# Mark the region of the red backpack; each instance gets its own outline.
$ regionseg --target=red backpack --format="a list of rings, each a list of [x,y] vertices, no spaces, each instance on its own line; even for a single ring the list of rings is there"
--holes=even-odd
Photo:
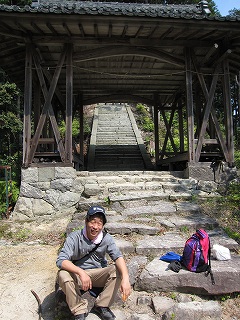
[[[183,251],[182,260],[181,262],[189,271],[198,273],[201,272],[205,272],[205,276],[211,275],[212,284],[215,284],[211,268],[210,253],[211,255],[210,244],[210,240],[209,236],[205,230],[199,229],[186,241],[185,246]]]

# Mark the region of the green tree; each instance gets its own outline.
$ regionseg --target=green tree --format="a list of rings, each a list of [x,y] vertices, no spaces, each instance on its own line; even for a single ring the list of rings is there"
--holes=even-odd
[[[234,9],[229,10],[229,16],[235,17],[233,16],[240,17],[240,8],[238,9],[234,8]]]
[[[0,165],[10,165],[12,168],[14,178],[18,178],[20,167],[20,152],[21,148],[20,138],[22,134],[23,126],[20,114],[20,104],[19,106],[20,93],[15,83],[6,82],[4,83],[0,83]]]

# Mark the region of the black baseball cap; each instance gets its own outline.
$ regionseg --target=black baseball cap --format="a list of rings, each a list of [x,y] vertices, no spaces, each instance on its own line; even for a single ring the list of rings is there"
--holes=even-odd
[[[103,207],[99,206],[92,206],[88,209],[87,214],[87,218],[92,216],[96,214],[101,214],[103,216],[103,220],[104,224],[107,222],[105,210]]]

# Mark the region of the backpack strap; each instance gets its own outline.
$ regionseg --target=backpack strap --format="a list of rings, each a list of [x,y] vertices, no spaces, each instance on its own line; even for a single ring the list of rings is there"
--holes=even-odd
[[[80,258],[82,259],[77,260],[75,260],[71,261],[75,264],[77,261],[81,261],[83,258],[87,258],[85,257],[89,258],[93,252],[97,250],[97,249],[100,245],[102,242],[104,238],[107,233],[107,232],[104,228],[103,233],[103,237],[101,241],[99,242],[101,243],[95,244],[97,245],[84,256]]]
[[[211,267],[211,252],[210,237],[209,239],[209,243],[208,258],[208,268],[205,272],[205,275],[206,277],[210,274],[212,285],[215,285],[215,282],[213,274]]]

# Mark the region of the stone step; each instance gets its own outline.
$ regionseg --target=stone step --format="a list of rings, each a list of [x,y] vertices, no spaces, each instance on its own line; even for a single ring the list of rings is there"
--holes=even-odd
[[[99,164],[104,172],[97,171],[84,173],[82,172],[78,172],[79,179],[81,179],[84,187],[84,193],[88,196],[94,196],[100,193],[105,197],[109,196],[112,201],[134,200],[138,198],[149,199],[155,200],[164,198],[173,200],[182,199],[191,200],[193,196],[202,199],[220,196],[217,192],[217,184],[213,182],[209,183],[205,182],[200,184],[196,179],[184,179],[182,176],[183,172],[177,172],[173,174],[162,172],[152,171],[138,170],[142,163],[137,163],[137,161],[129,160],[129,164],[124,162],[125,160],[121,158],[120,162],[111,164],[106,160]],[[123,171],[127,164],[132,168],[132,171]],[[111,171],[118,166],[116,172]]]
[[[129,155],[119,154],[113,154],[109,155],[96,152],[96,157],[95,162],[100,161],[102,162],[104,160],[110,163],[112,162],[112,159],[115,159],[115,161],[124,161],[134,159],[139,162],[142,162],[142,157],[139,153],[139,155],[135,155],[127,154]],[[111,159],[108,158],[110,157]]]
[[[167,268],[169,264],[156,258],[146,265],[137,280],[134,286],[135,290],[151,292],[157,291],[162,292],[169,292],[174,291],[198,294],[203,295],[216,295],[233,293],[240,291],[240,256],[236,256],[232,255],[231,260],[223,261],[211,260],[212,269],[215,281],[215,286],[211,283],[210,274],[207,278],[204,273],[196,273],[181,269],[178,274]]]
[[[96,183],[100,185],[104,184],[108,187],[116,187],[123,188],[127,187],[128,190],[132,188],[132,190],[136,190],[135,186],[141,186],[142,189],[151,190],[149,189],[156,190],[161,190],[166,189],[164,190],[183,191],[188,191],[193,190],[193,191],[197,189],[197,183],[190,180],[186,181],[183,181],[179,179],[174,179],[176,181],[168,182],[160,177],[148,176],[136,176],[121,174],[123,175],[108,175],[107,172],[105,176],[101,176],[92,174],[91,177],[83,177],[83,181],[91,181],[91,183]]]
[[[125,153],[132,152],[130,153],[136,152],[140,152],[139,149],[139,148],[136,144],[128,145],[114,145],[114,147],[112,146],[107,145],[103,144],[105,145],[100,145],[96,146],[95,150],[101,150],[103,152],[109,152],[107,153],[118,152]]]
[[[100,171],[91,172],[87,171],[78,171],[75,173],[79,176],[84,177],[89,177],[96,176],[98,177],[107,176],[124,177],[130,179],[140,178],[142,179],[146,177],[152,177],[154,178],[159,177],[165,179],[175,179],[179,178],[185,181],[190,180],[188,179],[184,179],[182,171],[146,171],[148,170],[141,171],[137,171],[133,172],[129,171],[121,172],[113,171],[109,170],[108,172],[104,172],[104,174]]]
[[[171,216],[177,213],[190,213],[195,214],[199,213],[200,209],[199,206],[193,203],[183,202],[178,202],[160,201],[153,200],[149,201],[144,205],[142,198],[141,200],[132,202],[132,206],[128,201],[126,204],[122,203],[122,206],[127,208],[122,210],[122,215],[125,216],[134,216],[137,218],[138,215],[142,215],[150,217],[163,216],[164,220],[166,217],[166,215],[171,215]],[[143,204],[141,205],[139,207],[139,204]]]
[[[136,146],[137,144],[135,136],[131,135],[123,134],[108,134],[110,135],[103,134],[105,135],[101,134],[103,135],[98,135],[96,139],[97,145],[103,145],[106,143],[104,142],[109,142],[109,141],[114,143],[114,141],[122,141],[122,144],[125,145],[125,143],[129,144],[135,142]]]
[[[128,157],[142,157],[141,153],[137,151],[136,152],[133,150],[129,150],[126,152],[119,150],[111,150],[111,152],[108,152],[110,151],[104,149],[98,148],[95,153],[96,153],[96,158],[102,156],[102,157],[106,157],[110,158],[115,156]]]
[[[178,232],[180,231],[169,231],[162,235],[154,236],[150,236],[146,235],[143,239],[138,240],[135,245],[136,249],[136,253],[140,255],[159,255],[159,257],[164,254],[170,251],[173,251],[181,254],[184,247],[186,241],[196,229],[191,225],[186,225],[184,231]],[[225,246],[231,250],[235,250],[239,249],[238,243],[234,240],[230,238],[219,229],[207,230],[209,229],[205,228],[209,235],[211,241],[211,245],[215,244],[219,244]],[[198,226],[204,229],[204,223]],[[191,232],[188,231],[191,230]]]
[[[88,164],[89,170],[121,170],[121,171],[128,170],[142,170],[154,167],[147,152],[131,111],[129,107],[125,105],[117,106],[110,106],[112,105],[105,106],[99,105],[95,110],[92,135],[90,143],[89,153],[90,155]],[[136,160],[136,155],[132,158],[125,160],[118,160],[114,154],[120,151],[115,151],[117,146],[118,146],[124,149],[121,153],[126,153],[129,148],[123,148],[124,147],[129,147],[136,146],[138,151],[137,154],[143,155]],[[108,162],[106,165],[106,158],[100,157],[96,150],[103,148],[104,150],[107,145],[108,154]],[[135,153],[135,149],[130,149],[131,153]],[[125,154],[123,156],[125,159]]]
[[[113,169],[125,171],[130,169],[134,171],[134,170],[145,169],[145,166],[142,164],[133,164],[129,165],[126,163],[119,164],[117,163],[113,164],[103,163],[96,163],[95,168],[100,169],[103,171],[106,171],[110,169],[115,170]]]

